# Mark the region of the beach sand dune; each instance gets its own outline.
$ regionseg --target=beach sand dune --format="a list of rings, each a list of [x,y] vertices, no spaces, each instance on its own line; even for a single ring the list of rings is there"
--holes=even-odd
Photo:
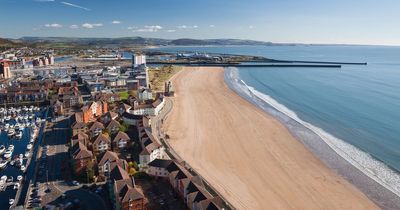
[[[379,208],[357,189],[345,180],[331,171],[299,142],[295,139],[281,123],[257,108],[230,90],[223,81],[223,68],[187,68],[175,76],[173,80],[176,95],[173,99],[174,107],[166,121],[164,129],[170,137],[170,143],[177,153],[195,169],[227,199],[237,209],[375,209]]]

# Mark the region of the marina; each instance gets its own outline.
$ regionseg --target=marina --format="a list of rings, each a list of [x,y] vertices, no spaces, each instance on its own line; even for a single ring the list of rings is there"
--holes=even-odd
[[[2,207],[15,205],[18,192],[25,183],[25,177],[32,152],[33,152],[33,146],[39,134],[40,127],[42,123],[43,112],[39,107],[31,106],[30,107],[24,106],[22,107],[4,107],[0,108],[0,204]]]

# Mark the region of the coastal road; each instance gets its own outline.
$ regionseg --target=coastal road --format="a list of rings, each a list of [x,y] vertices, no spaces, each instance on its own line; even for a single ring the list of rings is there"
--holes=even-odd
[[[172,109],[173,105],[172,101],[168,98],[164,98],[165,102],[164,106],[158,115],[151,118],[151,126],[153,135],[159,140],[159,138],[163,138],[164,136],[162,130],[162,126],[163,122],[168,114]],[[159,143],[161,143],[160,141]]]
[[[163,108],[158,115],[151,118],[151,123],[152,133],[156,140],[165,147],[166,151],[171,159],[175,159],[180,161],[183,160],[170,146],[166,138],[165,134],[163,130],[163,122],[165,122],[167,118],[169,113],[172,111],[173,105],[173,101],[168,97],[167,97],[163,100],[165,100],[165,104]]]

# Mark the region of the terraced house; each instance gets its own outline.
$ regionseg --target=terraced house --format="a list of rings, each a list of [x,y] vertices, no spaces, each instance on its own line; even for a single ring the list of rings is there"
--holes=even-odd
[[[124,169],[118,166],[112,170],[110,174],[110,178],[108,182],[110,198],[114,206],[114,209],[119,210],[143,210],[147,209],[146,204],[145,198],[141,189],[137,188],[135,184],[134,178],[130,176]]]

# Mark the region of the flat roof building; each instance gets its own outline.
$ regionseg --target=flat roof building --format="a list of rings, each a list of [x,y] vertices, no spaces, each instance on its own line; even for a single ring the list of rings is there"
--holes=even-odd
[[[133,64],[133,68],[136,68],[142,65],[146,65],[146,57],[145,55],[133,54],[132,59]]]
[[[6,62],[0,62],[0,76],[5,79],[8,79],[12,77],[10,67],[8,63]]]

